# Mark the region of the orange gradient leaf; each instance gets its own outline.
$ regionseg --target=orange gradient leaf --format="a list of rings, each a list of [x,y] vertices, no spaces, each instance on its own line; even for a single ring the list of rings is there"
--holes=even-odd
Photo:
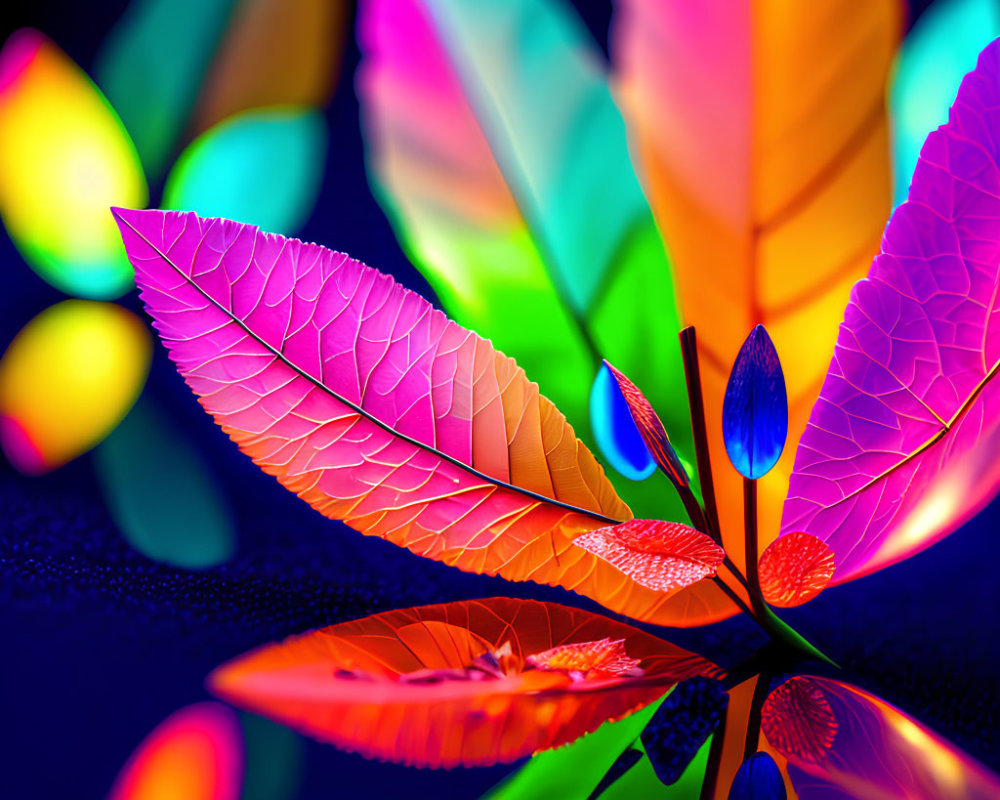
[[[811,600],[826,588],[833,576],[835,569],[835,559],[833,551],[826,543],[814,536],[801,532],[793,532],[780,537],[772,542],[761,555],[758,564],[759,579],[764,598],[769,604],[780,607],[793,607]]]
[[[724,558],[724,551],[707,535],[680,523],[643,519],[633,519],[621,524],[597,529],[581,535],[573,541],[576,545],[605,560],[637,583],[657,592],[671,592],[715,575]]]
[[[496,598],[393,611],[334,626],[269,645],[220,667],[209,679],[210,689],[222,698],[320,739],[363,755],[420,766],[442,767],[483,765],[512,761],[531,753],[563,744],[656,700],[674,683],[696,675],[717,676],[720,670],[702,658],[631,627],[581,610],[529,600]]]
[[[359,530],[468,571],[562,586],[590,597],[636,619],[674,624],[694,621],[698,601],[651,590],[573,542],[576,535],[633,517],[602,469],[562,415],[515,363],[482,338],[450,321],[424,299],[348,256],[226,220],[208,220],[191,213],[114,209],[144,303],[181,374],[222,428],[261,468],[322,513]]]
[[[737,566],[744,567],[739,477],[728,465],[719,424],[726,378],[742,341],[756,324],[766,324],[786,372],[789,406],[788,443],[777,466],[759,485],[760,537],[765,546],[776,536],[795,451],[825,373],[851,285],[864,274],[877,248],[891,202],[885,90],[888,71],[900,36],[901,4],[896,0],[826,0],[805,4],[768,4],[755,0],[672,3],[659,0],[620,0],[613,40],[626,114],[650,199],[674,261],[683,321],[697,328],[716,490],[719,494],[723,541]]]

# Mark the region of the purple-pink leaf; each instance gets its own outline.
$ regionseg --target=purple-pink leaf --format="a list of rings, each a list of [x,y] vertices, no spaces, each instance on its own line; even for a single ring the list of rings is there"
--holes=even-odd
[[[813,676],[795,676],[774,690],[762,706],[761,731],[768,744],[787,761],[787,773],[799,798],[962,798],[966,800],[991,800],[1000,796],[1000,781],[997,776],[914,719],[876,697],[846,683]]]
[[[909,199],[894,212],[868,277],[855,286],[840,331],[830,369],[798,449],[783,516],[782,532],[805,531],[825,541],[836,554],[835,583],[851,579],[904,559],[941,538],[978,510],[998,489],[1000,470],[989,468],[1000,421],[1000,385],[994,379],[1000,366],[1000,168],[1000,45],[996,41],[982,53],[977,68],[965,78],[947,124],[928,137],[913,178]]]

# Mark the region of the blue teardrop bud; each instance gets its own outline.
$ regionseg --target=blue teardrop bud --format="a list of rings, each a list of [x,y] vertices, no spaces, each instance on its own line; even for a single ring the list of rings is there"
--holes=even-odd
[[[731,463],[745,478],[759,479],[774,467],[782,453],[787,435],[788,421],[788,406],[784,377],[776,350],[764,327],[757,324],[741,348],[731,372],[724,399],[722,425],[725,444]]]

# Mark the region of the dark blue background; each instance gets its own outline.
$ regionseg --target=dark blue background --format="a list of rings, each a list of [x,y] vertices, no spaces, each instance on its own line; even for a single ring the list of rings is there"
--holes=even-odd
[[[255,645],[300,631],[396,607],[502,594],[549,599],[600,610],[594,603],[558,590],[464,574],[325,520],[256,469],[202,412],[159,348],[148,388],[199,440],[225,486],[238,515],[240,544],[234,561],[204,573],[179,571],[149,561],[126,546],[104,510],[87,456],[47,477],[27,479],[0,463],[0,715],[0,797],[102,797],[133,748],[152,727],[178,707],[205,697],[201,681],[213,666]],[[1000,598],[995,565],[1000,506],[996,503],[956,534],[910,561],[827,593],[786,617],[845,666],[847,678],[910,712],[992,767],[1000,768],[997,614]],[[301,236],[350,253],[430,297],[426,285],[404,258],[366,183],[352,78],[358,55],[353,39],[348,44],[343,79],[327,114],[332,131],[325,186],[315,213]],[[474,797],[503,776],[509,768],[433,772],[383,765],[309,742],[301,797]],[[85,69],[125,4],[46,0],[3,10],[2,37],[24,23],[46,31]],[[31,273],[5,236],[0,237],[0,346],[5,346],[26,320],[62,296]],[[741,618],[700,630],[661,633],[727,666],[739,661],[763,641],[753,623]],[[607,3],[577,3],[588,24],[603,43],[611,10]],[[134,296],[122,301],[138,311]]]

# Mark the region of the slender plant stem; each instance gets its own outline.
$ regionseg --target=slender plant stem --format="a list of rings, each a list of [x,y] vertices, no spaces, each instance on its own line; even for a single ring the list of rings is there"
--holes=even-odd
[[[716,575],[712,579],[717,585],[743,612],[756,621],[758,621],[756,616],[753,612],[728,584]]]
[[[689,487],[674,484],[681,499],[693,527],[699,531],[706,532],[708,528],[703,510]]]
[[[720,577],[715,576],[713,580],[741,610],[753,619],[772,639],[809,656],[836,666],[835,662],[802,637],[775,614],[764,601],[761,593],[757,568],[757,499],[755,481],[746,481],[744,485],[746,544],[746,578],[726,555],[724,563],[746,589],[751,602],[751,609]],[[698,473],[704,504],[705,532],[723,547],[709,450],[704,402],[701,383],[696,334],[693,326],[688,326],[680,332],[679,337],[685,371]]]
[[[731,560],[727,553],[724,558],[724,564],[749,594],[749,586],[746,579],[742,573]]]
[[[743,481],[746,573],[750,600],[756,617],[762,618],[766,616],[766,608],[761,592],[757,562],[758,556],[757,497],[757,481],[744,477]]]
[[[721,545],[721,533],[710,458],[704,403],[700,374],[695,327],[689,326],[680,331],[679,337],[685,372],[699,481],[703,495],[707,533]]]

